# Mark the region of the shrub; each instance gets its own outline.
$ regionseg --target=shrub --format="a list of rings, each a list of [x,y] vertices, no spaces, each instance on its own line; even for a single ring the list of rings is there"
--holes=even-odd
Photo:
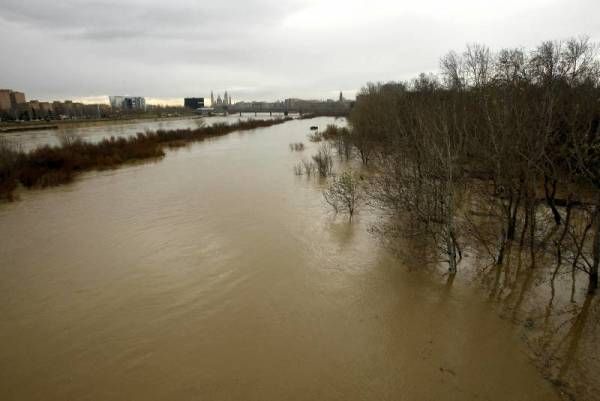
[[[331,147],[329,144],[322,144],[319,149],[316,155],[315,154],[312,158],[315,163],[317,171],[321,177],[326,177],[331,174],[333,166],[333,161]]]
[[[301,142],[297,142],[299,143],[290,143],[289,146],[291,151],[303,151],[305,148],[304,144]]]
[[[304,174],[304,170],[302,162],[298,162],[293,168],[294,172],[295,175],[299,176]]]
[[[315,163],[311,162],[310,160],[304,159],[302,161],[302,165],[304,169],[304,171],[307,176],[311,176],[312,174],[316,169]]]
[[[322,135],[320,132],[316,131],[315,133],[312,133],[308,135],[308,137],[309,141],[314,142],[321,142],[323,139]]]
[[[323,193],[325,201],[333,208],[336,213],[342,212],[348,214],[350,220],[351,220],[362,197],[362,191],[360,187],[359,180],[353,172],[349,171],[346,171],[339,176],[333,178],[328,188]]]

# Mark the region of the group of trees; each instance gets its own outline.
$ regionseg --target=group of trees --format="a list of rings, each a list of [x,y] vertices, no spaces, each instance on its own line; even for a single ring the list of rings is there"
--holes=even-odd
[[[440,59],[441,74],[422,74],[410,82],[369,84],[361,90],[350,116],[351,141],[363,163],[371,169],[369,195],[371,203],[390,215],[382,233],[391,236],[422,237],[435,246],[437,256],[446,261],[451,273],[456,272],[465,248],[477,244],[497,265],[502,265],[515,242],[523,249],[529,249],[533,266],[538,252],[551,249],[559,264],[564,263],[588,273],[590,293],[597,288],[600,257],[600,67],[596,45],[587,38],[575,38],[564,41],[548,41],[529,51],[522,49],[505,49],[495,52],[480,44],[470,44],[462,54],[451,52]]]

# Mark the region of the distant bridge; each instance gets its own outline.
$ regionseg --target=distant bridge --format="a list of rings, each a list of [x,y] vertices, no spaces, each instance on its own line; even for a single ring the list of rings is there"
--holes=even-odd
[[[279,114],[287,115],[292,114],[309,114],[330,115],[335,116],[348,114],[350,107],[345,105],[325,103],[312,105],[304,107],[290,107],[274,105],[250,105],[246,104],[239,106],[234,105],[218,106],[213,109],[215,113],[235,114],[242,113],[252,113],[256,114],[260,113]]]

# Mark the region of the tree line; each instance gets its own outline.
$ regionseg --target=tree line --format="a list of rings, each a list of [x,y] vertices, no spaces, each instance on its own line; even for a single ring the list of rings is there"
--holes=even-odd
[[[519,48],[494,51],[482,44],[469,44],[462,53],[452,51],[440,58],[440,73],[421,74],[411,81],[368,84],[360,92],[349,118],[350,126],[349,139],[369,171],[369,203],[387,214],[386,223],[379,228],[385,237],[422,238],[435,249],[434,256],[448,265],[451,274],[457,271],[466,249],[477,247],[495,264],[502,265],[515,245],[529,252],[533,268],[539,252],[553,252],[559,265],[566,264],[589,275],[589,293],[597,290],[600,259],[600,69],[598,45],[585,36],[561,41],[547,41],[530,50]]]

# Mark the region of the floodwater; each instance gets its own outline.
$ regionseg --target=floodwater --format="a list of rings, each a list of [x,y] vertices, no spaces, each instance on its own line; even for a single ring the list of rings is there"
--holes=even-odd
[[[227,116],[197,117],[188,117],[161,119],[157,119],[114,121],[104,121],[86,124],[84,119],[81,123],[71,123],[63,125],[58,129],[37,130],[2,133],[0,135],[26,151],[45,145],[59,145],[61,136],[75,136],[89,142],[96,142],[109,137],[128,137],[148,131],[197,128],[203,125],[211,125],[217,123],[223,123],[228,124],[238,122],[239,120],[279,118],[284,117],[282,113],[245,113],[241,114],[231,114]]]
[[[293,164],[315,152],[316,145],[305,140],[311,125],[325,126],[334,119],[297,120],[272,127],[222,136],[169,152],[163,160],[81,175],[73,184],[44,190],[22,191],[19,201],[0,206],[0,400],[435,400],[548,401],[560,399],[554,387],[536,370],[514,328],[495,314],[474,286],[449,284],[417,268],[409,269],[388,253],[366,229],[374,218],[364,209],[352,223],[331,214],[322,201],[322,181],[293,175]],[[291,153],[287,144],[302,141],[308,146],[303,153]]]

